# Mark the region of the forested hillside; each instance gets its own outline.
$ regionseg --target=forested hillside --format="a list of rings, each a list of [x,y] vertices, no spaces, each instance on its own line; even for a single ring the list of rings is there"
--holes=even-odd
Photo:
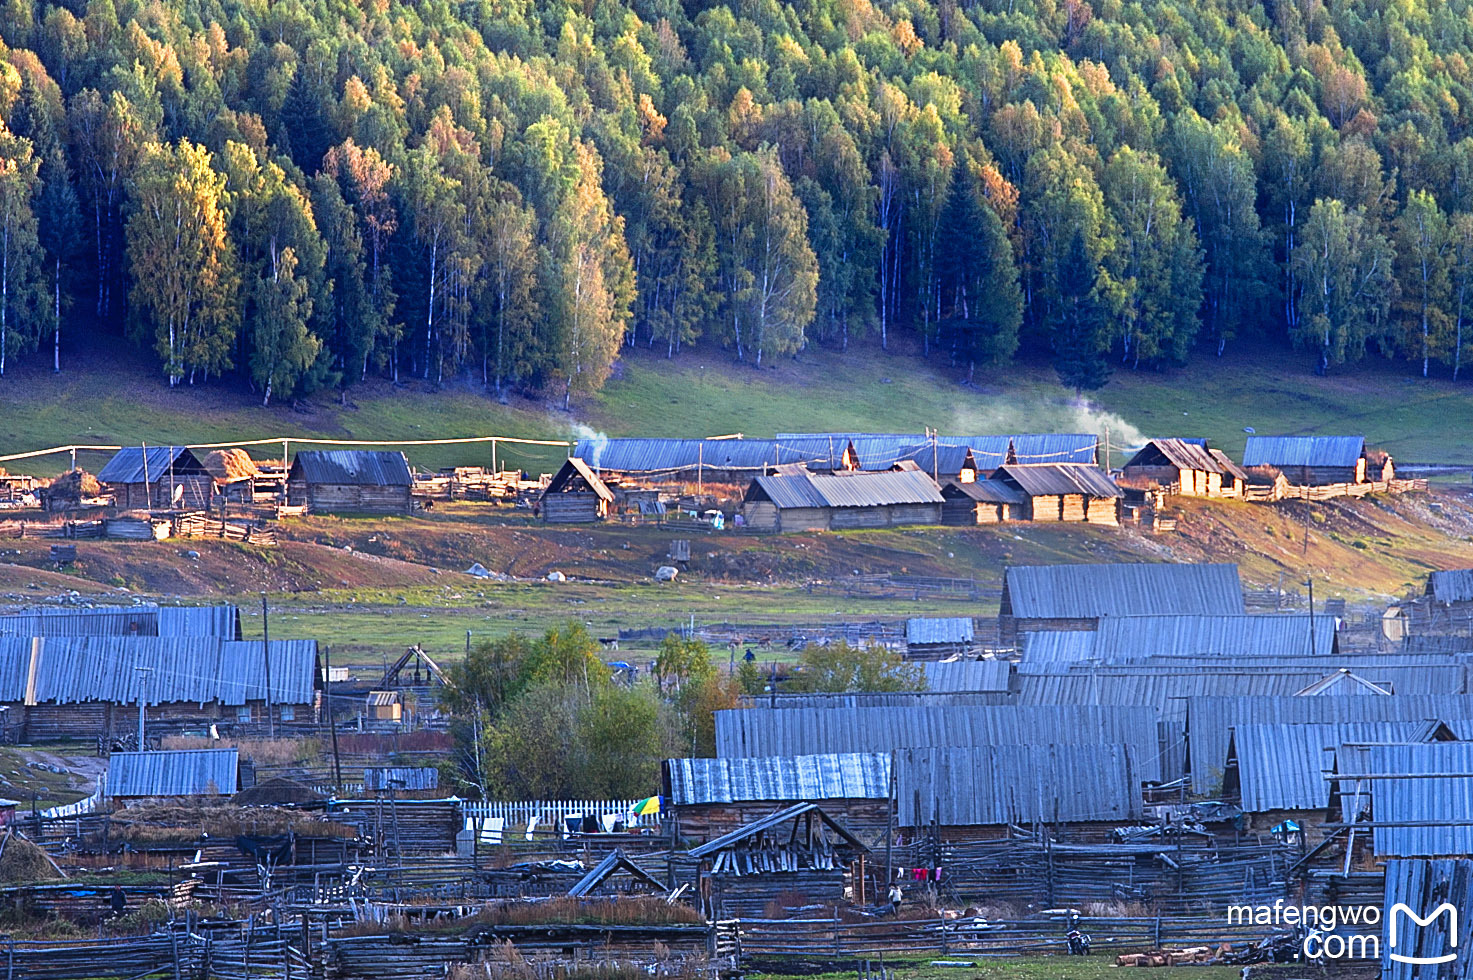
[[[469,374],[495,390],[534,386],[565,397],[601,386],[624,343],[676,356],[695,343],[756,365],[811,344],[887,346],[899,331],[917,335],[924,353],[971,371],[1022,356],[1050,358],[1067,385],[1097,388],[1112,370],[1180,363],[1246,340],[1291,341],[1322,371],[1371,355],[1405,359],[1413,372],[1459,370],[1473,297],[1473,22],[1468,1],[986,0],[745,0],[729,4],[648,0],[400,2],[396,0],[0,0],[0,366],[38,348],[61,369],[68,329],[118,330],[154,352],[170,384],[241,374],[267,402],[376,373],[438,381]]]

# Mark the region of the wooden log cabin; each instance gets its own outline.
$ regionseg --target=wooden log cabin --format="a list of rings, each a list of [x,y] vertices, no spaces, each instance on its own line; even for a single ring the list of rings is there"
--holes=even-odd
[[[998,468],[991,480],[1012,488],[1026,498],[1022,511],[1023,519],[1039,522],[1080,522],[1115,526],[1119,524],[1120,508],[1123,491],[1094,465],[1077,463],[1048,463],[1044,464],[1008,464]]]
[[[328,451],[300,451],[292,462],[287,479],[289,504],[305,505],[314,513],[409,513],[413,508],[412,490],[413,480],[407,460],[402,452],[389,451],[334,450]]]
[[[1386,481],[1395,478],[1394,462],[1387,453],[1366,449],[1364,436],[1249,436],[1244,450],[1243,463],[1244,468],[1267,466],[1280,470],[1291,485],[1305,486]]]
[[[1124,465],[1121,472],[1121,484],[1139,488],[1160,488],[1181,496],[1214,497],[1241,497],[1248,475],[1220,451],[1209,448],[1205,440],[1173,438],[1160,438],[1151,440]]]
[[[983,524],[994,524],[1023,519],[1029,502],[1026,494],[1001,480],[985,479],[972,482],[949,481],[941,490],[943,498],[942,524],[960,526]]]
[[[943,495],[928,475],[914,468],[896,471],[819,474],[803,471],[759,477],[751,482],[744,497],[742,512],[747,528],[787,532],[942,523]]]
[[[114,498],[115,506],[121,510],[210,509],[214,495],[214,478],[190,449],[182,446],[153,446],[149,447],[126,447],[119,450],[97,475],[97,479]]]
[[[552,478],[539,501],[540,515],[548,523],[588,523],[605,519],[614,500],[614,494],[586,461],[575,456],[568,459]]]

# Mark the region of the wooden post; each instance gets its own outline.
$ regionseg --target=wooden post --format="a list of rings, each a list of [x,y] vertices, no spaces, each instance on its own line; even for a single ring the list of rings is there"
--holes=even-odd
[[[342,782],[339,749],[332,703],[331,680],[330,645],[326,646],[325,662],[326,676],[325,681],[326,697],[327,721],[330,731],[334,762],[334,788],[336,793],[341,793]]]

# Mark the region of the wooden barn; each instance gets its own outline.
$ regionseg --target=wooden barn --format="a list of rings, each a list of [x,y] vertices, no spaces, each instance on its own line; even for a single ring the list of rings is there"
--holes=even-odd
[[[1394,478],[1395,470],[1390,456],[1383,452],[1367,450],[1362,436],[1249,436],[1244,450],[1243,467],[1270,466],[1282,472],[1290,484],[1303,486],[1386,481]]]
[[[119,450],[97,475],[97,479],[114,498],[116,506],[123,510],[209,509],[214,498],[214,478],[190,449],[180,446],[126,447]]]
[[[547,523],[587,523],[605,519],[614,500],[614,494],[584,459],[575,456],[568,459],[553,477],[544,491],[539,503],[541,516]]]
[[[785,532],[942,523],[943,496],[928,474],[913,469],[895,471],[818,474],[802,471],[754,478],[745,495],[742,511],[747,528]]]
[[[1010,487],[1024,496],[1026,501],[1021,510],[1023,519],[1039,522],[1078,522],[1109,525],[1119,525],[1122,490],[1100,470],[1093,465],[1078,463],[1046,463],[1042,464],[1008,464],[998,468],[991,480]]]
[[[1223,453],[1208,447],[1205,440],[1173,438],[1160,438],[1151,440],[1124,465],[1121,472],[1121,483],[1140,488],[1159,488],[1184,496],[1213,497],[1240,497],[1248,475]]]
[[[691,758],[666,760],[662,791],[677,838],[701,844],[736,830],[750,822],[796,802],[815,802],[871,846],[882,841],[891,821],[890,783],[891,770],[889,753],[830,753],[826,754],[745,758]]]
[[[979,524],[993,524],[1022,519],[1028,505],[1027,495],[1005,482],[992,479],[984,479],[971,482],[949,481],[942,487],[943,505],[942,520],[943,524],[961,526]]]
[[[288,476],[288,498],[292,504],[305,505],[314,513],[409,513],[413,505],[411,493],[413,481],[407,460],[402,452],[350,450],[314,451],[300,451],[293,460]]]

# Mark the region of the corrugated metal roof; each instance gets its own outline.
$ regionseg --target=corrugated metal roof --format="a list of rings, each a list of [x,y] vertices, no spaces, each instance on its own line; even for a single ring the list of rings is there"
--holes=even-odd
[[[417,791],[438,789],[439,781],[439,770],[431,765],[422,767],[365,767],[364,772],[364,790],[370,792],[375,792],[395,790],[410,790]]]
[[[987,692],[1001,693],[1009,690],[1012,664],[1005,660],[960,660],[956,661],[928,662],[923,664],[928,692],[937,693]]]
[[[1243,458],[1243,467],[1266,465],[1278,467],[1354,467],[1365,450],[1364,436],[1250,436],[1246,442]]]
[[[1011,567],[1006,570],[1004,584],[1004,608],[1017,618],[1090,618],[1124,615],[1193,614],[1237,615],[1246,611],[1236,564],[1133,563],[1129,564],[1081,564]]]
[[[1336,754],[1335,770],[1338,776],[1412,776],[1417,778],[1338,779],[1343,818],[1348,819],[1361,810],[1367,798],[1374,824],[1430,824],[1426,826],[1373,826],[1372,837],[1376,855],[1399,857],[1439,857],[1473,855],[1473,742],[1436,742],[1415,744],[1343,745]]]
[[[0,635],[61,637],[74,636],[169,636],[174,637],[215,636],[231,640],[239,635],[238,613],[234,605],[188,606],[158,606],[150,604],[134,606],[103,606],[88,608],[37,608],[0,616]]]
[[[182,446],[150,446],[146,447],[124,447],[115,454],[96,476],[100,483],[132,484],[145,482],[145,474],[148,482],[153,483],[169,475],[170,467],[174,465],[176,474],[185,466],[195,470],[202,468],[189,449]],[[188,458],[181,463],[181,457]]]
[[[1097,498],[1123,497],[1123,491],[1107,476],[1092,464],[1067,463],[1051,464],[1010,464],[998,468],[991,480],[1012,484],[1030,496],[1061,495],[1082,495]]]
[[[298,452],[293,460],[289,478],[315,484],[331,484],[377,486],[411,486],[413,481],[407,460],[401,451],[338,450],[304,450]]]
[[[142,696],[148,703],[220,703],[231,707],[266,698],[265,665],[261,641],[228,641],[213,637],[177,638],[143,637],[80,637],[31,639],[22,637],[0,637],[0,702],[75,703],[91,701],[136,704]],[[314,702],[318,667],[316,641],[310,640],[271,641],[271,702],[277,704],[309,704]]]
[[[854,752],[886,752],[900,747],[1008,744],[1080,744],[1127,743],[1135,747],[1144,778],[1160,779],[1157,709],[1143,706],[1058,705],[1054,706],[924,706],[862,707],[841,711],[818,708],[749,708],[716,712],[716,746],[720,758]]]
[[[1152,657],[1330,656],[1338,649],[1335,618],[1323,616],[1315,617],[1312,649],[1309,615],[1235,615],[1231,616],[1112,616],[1101,618],[1097,631],[1044,631],[1024,633],[1024,656],[1027,661],[1060,662],[1092,659],[1104,663],[1124,663]]]
[[[753,480],[756,485],[768,499],[780,509],[822,508],[826,506],[825,500],[814,487],[808,473],[765,476],[758,476]]]
[[[787,443],[766,439],[657,439],[637,438],[599,439],[583,438],[578,441],[573,454],[597,469],[623,473],[657,475],[672,475],[704,468],[712,470],[761,472],[764,468],[778,464],[810,462],[830,469],[833,457],[842,455],[848,443],[841,443],[831,451],[828,441]]]
[[[107,773],[107,795],[115,798],[156,797],[206,795],[232,795],[237,792],[238,750],[234,748],[221,749],[171,750],[152,752],[120,752],[111,754]]]
[[[801,709],[852,710],[858,708],[889,707],[950,707],[1007,705],[1012,701],[1005,689],[991,690],[964,689],[951,691],[831,693],[767,694],[756,696],[748,702],[752,707],[783,709]],[[924,676],[931,676],[928,670]]]
[[[780,508],[835,508],[884,506],[898,504],[941,503],[942,498],[936,485],[926,473],[916,471],[856,472],[840,474],[804,473],[757,477],[754,482]]]
[[[968,483],[953,481],[947,483],[942,492],[944,496],[960,494],[973,500],[984,503],[995,503],[1015,505],[1025,503],[1028,499],[1025,493],[1001,481],[993,479],[979,479]]]
[[[1410,740],[1423,725],[1418,721],[1379,721],[1375,722],[1313,724],[1252,724],[1235,727],[1232,734],[1232,756],[1235,761],[1241,808],[1249,813],[1283,809],[1324,809],[1329,805],[1330,785],[1327,775],[1333,768],[1336,749],[1346,742],[1397,742]]]
[[[1473,695],[1402,694],[1392,697],[1304,697],[1282,696],[1194,697],[1188,701],[1188,726],[1194,789],[1211,794],[1219,784],[1226,761],[1231,730],[1241,725],[1273,723],[1298,724],[1336,723],[1341,724],[1389,721],[1423,721],[1446,718],[1473,718]]]
[[[1425,594],[1440,602],[1455,602],[1473,600],[1473,569],[1456,569],[1452,570],[1434,571],[1429,574]]]
[[[1402,914],[1396,926],[1397,947],[1390,946],[1390,916],[1397,913],[1388,910],[1382,947],[1381,980],[1470,980],[1473,976],[1473,958],[1466,953],[1473,944],[1473,861],[1465,859],[1427,860],[1394,859],[1386,862],[1383,909],[1394,911],[1399,904],[1414,910],[1419,917],[1431,916],[1447,902],[1456,910],[1451,918],[1440,912],[1432,922],[1420,926]],[[1422,964],[1437,961],[1446,955],[1455,957],[1452,961],[1430,967]],[[1393,952],[1414,961],[1423,960],[1421,964],[1390,959]]]
[[[1012,823],[1137,820],[1142,814],[1140,782],[1128,746],[1120,744],[1079,745],[1035,744],[950,748],[932,747],[900,749],[896,752],[898,823],[902,826],[991,826]]]
[[[774,757],[669,759],[665,764],[674,805],[768,801],[818,801],[844,799],[888,799],[890,790],[890,756],[885,753],[838,753],[830,754]]]
[[[974,624],[971,617],[948,617],[946,618],[909,618],[906,623],[906,643],[910,645],[970,643],[974,636]]]
[[[1044,463],[1069,463],[1097,465],[1099,439],[1097,435],[1086,433],[1073,434],[1016,434],[1011,436],[1012,452],[1010,461],[1023,464]]]

